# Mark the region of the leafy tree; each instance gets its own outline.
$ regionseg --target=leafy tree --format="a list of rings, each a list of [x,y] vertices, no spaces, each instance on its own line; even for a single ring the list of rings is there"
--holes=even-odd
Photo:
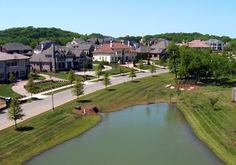
[[[72,84],[74,80],[75,82],[75,75],[73,70],[70,70],[68,74],[68,79]]]
[[[27,91],[31,94],[31,99],[32,97],[32,93],[35,93],[37,89],[37,88],[33,80],[33,77],[31,76],[30,75],[27,83],[25,87]]]
[[[133,82],[133,78],[137,76],[136,75],[134,68],[131,68],[129,74],[129,78],[130,76]]]
[[[211,97],[213,98],[209,98],[209,100],[213,110],[215,110],[215,106],[216,104],[219,100],[219,98],[217,98]]]
[[[177,46],[173,43],[172,43],[170,44],[169,44],[168,48],[168,52],[170,56],[169,61],[169,67],[171,71],[175,73],[175,77],[177,80],[178,75],[177,77],[178,72],[178,68],[179,60],[180,59],[179,56],[179,47]]]
[[[8,111],[8,119],[10,120],[14,120],[15,128],[16,130],[17,128],[17,121],[18,119],[22,119],[22,118],[24,115],[21,107],[19,103],[16,99],[13,99],[10,105],[10,109]]]
[[[48,74],[50,78],[51,81],[52,79],[53,73],[50,71],[49,70]]]
[[[11,83],[15,81],[15,79],[16,79],[14,74],[12,73],[10,73],[9,76],[9,82],[11,82]]]
[[[103,65],[100,63],[99,63],[96,68],[95,72],[98,78],[99,78],[102,72]]]
[[[103,82],[105,86],[106,89],[107,87],[107,86],[111,84],[109,76],[110,75],[106,72],[104,76],[104,82]]]
[[[75,96],[77,96],[77,100],[79,100],[79,96],[83,94],[84,94],[84,85],[81,80],[80,78],[77,78],[73,87],[72,91]]]
[[[144,65],[143,66],[143,61],[141,60],[139,60],[139,69],[143,69]]]
[[[153,76],[153,73],[157,72],[156,71],[156,69],[154,65],[151,65],[150,71],[152,74]]]

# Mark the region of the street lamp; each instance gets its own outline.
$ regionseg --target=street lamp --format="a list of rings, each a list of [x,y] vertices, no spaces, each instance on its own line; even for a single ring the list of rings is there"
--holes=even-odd
[[[54,97],[53,90],[51,94],[52,94],[52,110],[54,110]]]

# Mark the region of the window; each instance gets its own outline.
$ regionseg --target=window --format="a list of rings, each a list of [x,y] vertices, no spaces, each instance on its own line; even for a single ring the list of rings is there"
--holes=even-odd
[[[4,73],[0,73],[0,78],[4,78]]]

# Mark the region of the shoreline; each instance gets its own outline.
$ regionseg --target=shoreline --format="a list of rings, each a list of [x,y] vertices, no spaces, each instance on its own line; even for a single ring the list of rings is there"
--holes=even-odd
[[[106,114],[112,112],[116,112],[128,107],[133,106],[146,104],[153,103],[168,103],[169,97],[166,92],[166,89],[162,88],[164,84],[169,83],[172,77],[171,74],[163,74],[156,77],[148,77],[140,79],[138,83],[127,82],[127,83],[111,87],[120,92],[115,92],[104,90],[99,91],[82,97],[81,100],[91,100],[91,103],[102,105],[102,111]],[[39,121],[42,118],[46,118],[43,116],[49,116],[54,117],[58,114],[62,116],[68,115],[75,116],[72,112],[72,107],[77,104],[74,100],[64,104],[58,107],[54,113],[46,112],[22,123],[25,125],[31,125],[35,120]],[[184,117],[185,120],[191,129],[194,135],[199,140],[207,147],[212,151],[215,156],[226,163],[231,164],[230,161],[233,161],[234,159],[226,160],[221,157],[219,153],[215,152],[215,150],[210,147],[214,144],[210,143],[210,139],[207,141],[202,140],[202,135],[197,134],[199,130],[195,130],[193,125],[188,119],[188,114],[184,114],[185,110],[181,108],[177,108],[181,113]],[[32,155],[36,156],[40,153],[42,153],[51,148],[62,143],[80,135],[81,135],[81,131],[80,133],[72,134],[63,138],[67,140],[61,140],[52,145],[48,141],[49,145],[43,149],[39,150],[38,152],[34,151]],[[155,96],[154,100],[148,100],[144,94],[145,91],[137,93],[137,91],[142,91],[142,89],[146,89],[149,84],[153,88],[158,90],[157,100]],[[86,130],[82,131],[82,134],[88,131],[92,128],[96,126],[102,121],[100,116],[99,122],[96,122],[91,128],[91,124]],[[77,125],[73,121],[69,127],[71,132],[72,131],[77,128],[72,128]],[[11,129],[7,129],[0,132],[12,132],[12,126]],[[32,159],[29,153],[29,158],[26,154],[26,162]],[[226,156],[230,156],[231,152],[227,150]],[[113,97],[116,98],[112,105],[110,99],[113,99]],[[75,121],[79,122],[84,118],[76,117],[79,118]],[[63,128],[57,135],[58,134],[63,133]],[[128,94],[124,97],[123,93],[127,93]],[[43,127],[48,128],[48,124]],[[57,122],[52,124],[57,125]],[[64,130],[68,132],[66,128]],[[5,158],[3,154],[2,158]],[[17,164],[23,164],[18,162]],[[162,79],[162,81],[158,80]],[[128,101],[126,100],[128,97]],[[21,157],[21,161],[23,160]],[[153,81],[156,80],[157,82]],[[135,95],[132,94],[135,93]],[[0,138],[1,141],[1,135]]]

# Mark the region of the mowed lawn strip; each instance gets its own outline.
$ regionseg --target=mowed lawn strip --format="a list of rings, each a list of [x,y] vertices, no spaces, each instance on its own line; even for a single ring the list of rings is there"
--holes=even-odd
[[[15,98],[21,96],[19,94],[15,93],[12,89],[12,84],[0,84],[0,96],[9,97]]]
[[[186,91],[182,92],[177,105],[179,109],[180,109],[198,137],[203,141],[223,160],[228,164],[233,164],[236,160],[236,146],[232,144],[236,139],[236,134],[234,134],[236,117],[236,105],[231,102],[231,87],[209,86],[200,87],[199,91],[192,92]],[[56,108],[54,112],[50,111],[21,123],[20,126],[26,126],[33,127],[33,130],[26,132],[17,132],[13,130],[13,127],[0,131],[0,164],[21,164],[35,155],[49,148],[66,140],[79,135],[86,130],[90,128],[100,121],[100,117],[80,117],[70,112],[77,103],[73,101]],[[170,89],[166,89],[165,85],[174,82],[172,74],[164,74],[158,76],[145,78],[111,87],[106,90],[104,89],[82,97],[80,104],[93,104],[99,106],[103,112],[107,112],[116,111],[129,106],[139,104],[144,104],[148,102],[152,102],[169,101]],[[216,106],[219,110],[213,112],[208,99],[213,95],[219,97],[220,99]]]

